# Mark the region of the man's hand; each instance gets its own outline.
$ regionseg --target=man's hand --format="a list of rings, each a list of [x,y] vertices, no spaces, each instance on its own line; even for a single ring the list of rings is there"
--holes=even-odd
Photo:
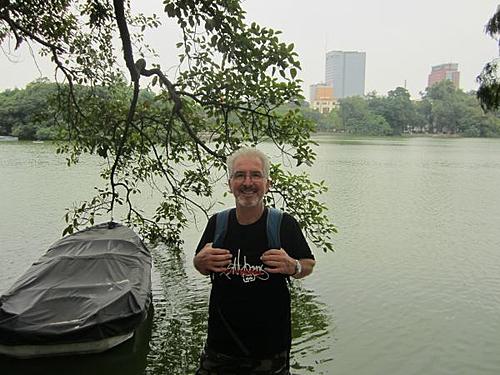
[[[227,267],[231,262],[232,256],[229,250],[218,248],[213,248],[212,243],[208,243],[194,256],[193,263],[195,267],[201,274],[206,275],[210,274],[210,272],[221,272],[225,271]]]
[[[295,274],[296,259],[289,256],[284,249],[271,249],[265,252],[264,252],[261,258],[262,262],[267,266],[265,270],[270,273],[279,273],[291,276],[297,279],[302,278],[308,275],[310,275],[316,262],[312,259],[300,259],[302,270],[299,274]]]
[[[286,275],[290,275],[294,274],[295,270],[296,260],[288,255],[284,249],[270,249],[263,253],[261,259],[263,263],[267,266],[265,270],[270,273],[281,273]]]

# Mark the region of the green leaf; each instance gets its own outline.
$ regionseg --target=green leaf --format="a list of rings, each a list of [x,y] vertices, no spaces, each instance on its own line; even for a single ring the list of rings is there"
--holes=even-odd
[[[73,232],[73,227],[72,225],[68,225],[63,231],[62,236],[64,236],[68,234],[72,234]]]
[[[171,18],[175,17],[176,13],[175,12],[175,8],[174,4],[170,3],[171,4],[167,4],[164,9],[168,16]]]

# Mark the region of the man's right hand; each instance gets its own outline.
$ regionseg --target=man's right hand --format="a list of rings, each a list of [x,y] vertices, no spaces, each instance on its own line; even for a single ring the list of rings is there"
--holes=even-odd
[[[213,248],[212,243],[208,243],[194,256],[193,263],[195,267],[201,274],[206,275],[210,274],[210,272],[222,272],[226,270],[231,261],[232,256],[229,250],[218,248]]]

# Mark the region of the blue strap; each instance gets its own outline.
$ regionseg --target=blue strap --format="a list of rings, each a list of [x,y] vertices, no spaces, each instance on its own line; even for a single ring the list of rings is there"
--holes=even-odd
[[[269,207],[268,212],[266,226],[269,249],[281,249],[280,232],[281,224],[283,213],[281,210],[275,208]],[[227,231],[230,211],[235,209],[231,208],[217,213],[216,220],[216,225],[213,242],[213,247],[222,248]]]
[[[267,229],[268,245],[270,249],[281,249],[280,232],[281,224],[283,213],[281,210],[275,208],[269,207],[268,210],[267,221],[266,226],[267,224]]]
[[[231,208],[217,213],[216,220],[216,227],[214,235],[213,244],[212,246],[218,248],[222,248],[225,237],[227,231],[229,214],[232,209]]]

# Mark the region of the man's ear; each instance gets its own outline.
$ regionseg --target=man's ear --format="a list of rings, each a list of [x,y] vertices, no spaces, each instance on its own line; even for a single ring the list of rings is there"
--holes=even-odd
[[[266,190],[265,192],[267,193],[271,187],[272,185],[272,180],[269,178],[268,177],[266,184]]]

